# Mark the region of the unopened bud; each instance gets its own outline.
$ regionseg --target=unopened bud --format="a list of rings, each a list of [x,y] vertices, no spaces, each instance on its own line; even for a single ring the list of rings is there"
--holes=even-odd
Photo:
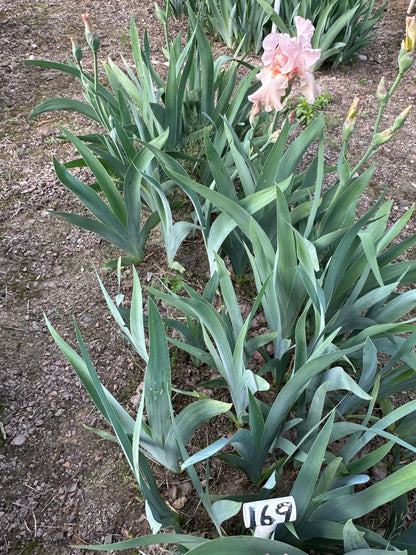
[[[386,143],[391,140],[396,131],[402,127],[412,107],[413,106],[409,106],[400,113],[395,120],[392,126],[388,128],[382,132],[376,134],[373,138],[372,142],[373,146],[378,146]]]
[[[162,24],[167,25],[167,15],[165,10],[163,10],[156,2],[155,6],[155,10],[156,16]]]
[[[377,98],[381,106],[385,106],[387,104],[388,100],[388,94],[387,90],[385,86],[384,77],[382,77],[377,88],[376,95]]]
[[[414,52],[416,44],[416,20],[415,16],[411,17],[406,17],[406,35],[405,40],[402,41],[401,48],[398,59],[400,72],[403,73],[409,69],[413,63],[414,59]]]
[[[72,46],[72,51],[74,58],[78,64],[79,63],[80,63],[83,53],[82,55],[82,50],[74,38],[75,37],[70,37],[71,42]]]
[[[414,61],[414,57],[413,52],[409,52],[406,50],[402,49],[399,53],[398,60],[399,70],[401,74],[403,74],[412,66]]]
[[[81,16],[84,23],[85,29],[85,36],[88,44],[93,52],[93,54],[97,52],[100,46],[100,37],[97,32],[93,30],[91,22],[89,18],[89,14],[86,13]]]
[[[86,35],[92,33],[92,26],[89,18],[89,14],[87,13],[85,13],[81,15],[83,22],[84,22],[85,30]],[[87,35],[87,39],[88,41],[88,37]]]
[[[404,41],[402,41],[402,47],[401,45],[402,50],[406,50],[408,52],[413,52],[415,48],[416,42],[416,20],[415,16],[411,17],[406,17],[406,37]]]
[[[401,128],[405,122],[406,119],[409,113],[412,108],[412,105],[409,105],[408,107],[399,114],[395,120],[392,127],[393,132],[394,132]]]
[[[343,137],[347,141],[354,131],[356,120],[358,104],[359,104],[359,98],[355,97],[349,108],[346,118],[343,125]]]
[[[100,46],[100,37],[96,31],[93,31],[89,43],[91,50],[95,53],[97,52]]]
[[[255,101],[253,104],[251,111],[249,120],[251,124],[253,124],[256,116],[258,116],[261,112],[261,104],[259,101]]]
[[[384,144],[391,140],[394,134],[392,127],[386,129],[382,132],[375,134],[372,141],[372,145],[375,146],[379,146]]]

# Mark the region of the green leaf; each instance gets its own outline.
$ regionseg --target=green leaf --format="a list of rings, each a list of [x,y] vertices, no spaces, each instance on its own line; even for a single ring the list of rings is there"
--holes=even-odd
[[[320,432],[312,445],[295,481],[290,493],[294,498],[296,503],[297,519],[301,520],[307,510],[315,488],[323,462],[334,422],[335,413],[333,411],[328,420]]]
[[[353,524],[351,519],[346,522],[343,532],[344,538],[344,547],[345,551],[354,551],[364,549],[364,550],[369,547],[368,543],[364,540],[364,532],[359,531]]]
[[[347,522],[350,518],[355,519],[359,518],[387,503],[399,496],[410,491],[416,487],[416,461],[406,465],[387,477],[383,480],[360,492],[351,495],[341,496],[336,499],[326,502],[315,510],[311,516],[311,519],[318,520],[330,519],[339,522]]]
[[[216,189],[225,196],[233,200],[237,201],[237,194],[233,182],[230,177],[222,158],[218,153],[214,145],[210,139],[207,132],[204,135],[205,149],[207,158],[215,183]]]
[[[66,136],[74,145],[89,167],[95,176],[100,187],[107,199],[116,217],[122,224],[124,227],[126,224],[126,210],[124,202],[116,186],[110,176],[96,157],[92,153],[90,149],[84,145],[84,143],[69,131],[61,127],[62,131]]]
[[[146,341],[144,329],[143,309],[142,298],[142,291],[140,281],[135,268],[133,266],[133,289],[130,313],[130,327],[132,342],[137,351],[145,362],[149,361],[146,346]]]
[[[214,109],[215,96],[214,83],[214,63],[211,46],[204,32],[198,23],[196,27],[197,46],[198,54],[200,58],[201,76],[202,83],[201,84],[202,91],[201,100],[201,114],[211,115]]]
[[[94,216],[103,224],[107,224],[108,228],[121,237],[125,234],[125,228],[114,214],[112,210],[93,189],[76,178],[61,164],[54,158],[54,166],[56,174],[61,181],[72,193],[76,195],[79,199]]]
[[[368,401],[372,399],[371,395],[365,392],[348,374],[342,367],[338,366],[328,370],[312,380],[307,388],[312,392],[316,391],[321,384],[328,383],[328,391],[345,390],[350,393],[359,397],[360,398]]]
[[[52,213],[67,221],[73,225],[92,232],[100,236],[117,247],[127,252],[131,251],[132,256],[137,259],[138,263],[143,262],[143,253],[140,252],[140,249],[136,249],[129,244],[127,237],[120,234],[112,228],[93,218],[71,213],[57,211]]]
[[[217,523],[221,525],[224,521],[229,519],[236,515],[241,509],[242,503],[225,499],[223,500],[219,500],[212,504],[212,510],[215,515]]]
[[[224,262],[217,254],[215,257],[217,265],[221,291],[231,322],[233,328],[234,336],[238,337],[243,327],[243,320],[235,291],[233,287],[231,279]]]
[[[358,549],[344,554],[347,555],[391,555],[392,551],[391,550],[387,550],[373,549],[367,548],[365,549]],[[399,555],[410,555],[410,552],[406,551],[401,551],[395,550],[395,552]]]
[[[189,551],[189,555],[211,555],[214,553],[217,555],[264,555],[268,553],[270,555],[281,555],[285,553],[289,555],[306,555],[304,552],[285,543],[279,541],[260,538],[247,536],[236,536],[227,538],[220,538],[194,548]]]
[[[261,441],[264,429],[264,419],[259,406],[256,400],[249,390],[249,419],[250,431],[255,445],[258,449],[261,445]]]
[[[114,398],[108,390],[102,385],[97,390],[97,381],[93,376],[95,372],[92,367],[87,365],[85,361],[80,357],[76,351],[69,346],[55,330],[45,316],[46,324],[54,340],[75,371],[95,404],[105,419],[109,421],[109,416],[107,412],[108,405],[103,400],[102,391],[108,401],[112,405],[113,409],[118,416],[118,421],[122,422],[123,428],[129,435],[133,435],[134,425],[134,421],[131,417]]]
[[[36,60],[27,59],[21,61],[28,65],[32,65],[48,69],[54,69],[66,73],[73,75],[79,78],[81,74],[79,68],[74,65],[70,65],[52,61],[44,60]]]
[[[29,119],[32,119],[46,112],[51,111],[66,110],[75,111],[101,124],[101,122],[94,108],[89,104],[78,100],[66,98],[56,98],[52,99],[48,99],[37,106],[30,114]]]
[[[270,409],[265,425],[262,441],[262,456],[257,458],[256,463],[261,465],[263,462],[262,457],[265,456],[280,430],[287,415],[293,404],[299,397],[307,386],[311,379],[327,368],[336,361],[342,359],[349,351],[340,351],[320,355],[315,358],[309,360],[295,373],[278,394]]]
[[[227,438],[221,438],[215,441],[206,447],[202,449],[195,454],[188,458],[183,462],[181,466],[181,471],[201,461],[211,457],[232,441]]]
[[[362,473],[368,470],[373,467],[379,462],[383,460],[388,454],[391,450],[394,445],[394,441],[390,441],[358,459],[351,461],[347,466],[348,471],[352,474],[357,474]]]
[[[199,538],[195,536],[169,533],[159,533],[145,536],[111,544],[93,545],[72,545],[71,548],[86,549],[93,551],[106,551],[121,550],[134,549],[138,547],[165,544],[174,544],[183,545],[189,549],[210,541],[204,538]]]
[[[185,444],[190,440],[193,434],[201,424],[221,414],[223,414],[231,410],[232,404],[219,401],[212,399],[201,399],[187,406],[177,415],[175,419],[177,431],[180,435],[181,441]]]
[[[149,299],[149,318],[148,322],[149,332],[149,358],[146,370],[144,392],[149,426],[151,431],[153,440],[159,445],[163,446],[168,436],[170,428],[171,380],[170,358],[166,336],[161,317],[152,299]]]

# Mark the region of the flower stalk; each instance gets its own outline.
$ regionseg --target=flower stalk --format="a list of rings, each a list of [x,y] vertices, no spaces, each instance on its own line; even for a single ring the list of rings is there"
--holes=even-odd
[[[411,66],[414,60],[414,50],[416,43],[416,19],[414,16],[406,18],[406,36],[402,43],[398,58],[399,72],[394,82],[388,91],[385,86],[384,77],[380,82],[377,89],[376,96],[379,102],[379,108],[374,128],[372,140],[366,152],[362,158],[352,170],[351,175],[354,175],[375,152],[376,149],[391,140],[394,134],[404,123],[410,111],[411,106],[409,106],[399,114],[392,126],[381,132],[380,131],[381,120],[386,106],[390,100],[395,90],[401,81],[405,73]]]
[[[97,32],[93,29],[88,12],[81,15],[85,28],[85,34],[86,40],[93,54],[94,64],[94,85],[95,91],[97,91],[98,81],[98,60],[97,53],[100,46],[100,37]]]

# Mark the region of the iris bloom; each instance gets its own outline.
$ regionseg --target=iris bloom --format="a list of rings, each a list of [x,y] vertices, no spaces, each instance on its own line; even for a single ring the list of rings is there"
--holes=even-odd
[[[319,60],[321,49],[313,49],[310,44],[314,29],[310,20],[306,20],[299,16],[295,16],[295,21],[297,36],[291,37],[285,33],[272,33],[265,37],[263,43],[264,53],[262,57],[263,67],[258,76],[262,86],[253,94],[247,98],[253,103],[252,111],[254,115],[259,113],[263,103],[266,111],[281,110],[282,106],[281,100],[286,95],[286,89],[292,85],[296,76],[300,76],[300,91],[309,102],[313,102],[320,89],[316,84],[310,67]]]

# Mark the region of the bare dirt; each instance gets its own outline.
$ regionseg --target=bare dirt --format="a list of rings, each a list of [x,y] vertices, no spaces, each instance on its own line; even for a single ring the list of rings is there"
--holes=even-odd
[[[127,407],[143,377],[140,359],[126,348],[108,314],[95,272],[96,267],[112,294],[117,292],[116,276],[100,271],[106,261],[119,255],[118,251],[95,236],[69,225],[49,213],[48,209],[70,210],[76,202],[58,181],[53,170],[52,155],[63,161],[68,159],[68,145],[58,139],[58,122],[79,133],[85,122],[69,113],[53,113],[29,122],[30,110],[47,97],[80,95],[76,83],[68,76],[22,64],[20,60],[32,57],[64,62],[70,51],[71,34],[84,44],[81,14],[88,11],[102,38],[101,60],[109,55],[118,62],[120,51],[129,57],[128,32],[130,13],[134,13],[139,29],[148,29],[153,57],[162,64],[163,28],[155,16],[153,0],[85,1],[64,0],[0,2],[0,124],[0,173],[1,177],[0,202],[0,423],[0,553],[21,554],[84,553],[70,548],[70,544],[113,542],[151,532],[144,517],[141,497],[118,447],[96,437],[82,425],[99,426],[101,422],[86,393],[46,331],[43,313],[68,342],[74,344],[72,316],[76,316],[89,351],[103,381]],[[382,75],[390,86],[397,74],[397,55],[404,32],[407,1],[390,0],[376,39],[355,62],[337,70],[321,69],[316,76],[319,83],[333,98],[327,110],[328,160],[332,159],[340,140],[342,122],[355,93],[361,98],[357,130],[352,141],[352,158],[358,159],[367,147],[378,106],[374,94]],[[393,215],[399,217],[416,198],[416,114],[413,110],[400,134],[375,155],[377,168],[371,189],[366,191],[363,203],[372,202],[387,186],[387,198],[394,199]],[[190,530],[206,533],[185,484],[178,488],[176,478],[159,471],[159,482],[171,504],[182,495]],[[387,127],[401,110],[416,101],[415,69],[410,69],[398,91],[383,127]],[[138,269],[144,282],[165,274],[164,253],[156,236],[149,245],[147,263]],[[204,254],[184,249],[180,260],[187,268],[186,279],[193,284],[204,278]],[[233,492],[235,479],[218,467],[216,479],[223,491]],[[129,288],[131,273],[124,271],[123,282]],[[414,217],[406,231],[416,232]],[[148,548],[146,553],[159,553],[160,549]],[[170,28],[175,33],[179,23]]]

